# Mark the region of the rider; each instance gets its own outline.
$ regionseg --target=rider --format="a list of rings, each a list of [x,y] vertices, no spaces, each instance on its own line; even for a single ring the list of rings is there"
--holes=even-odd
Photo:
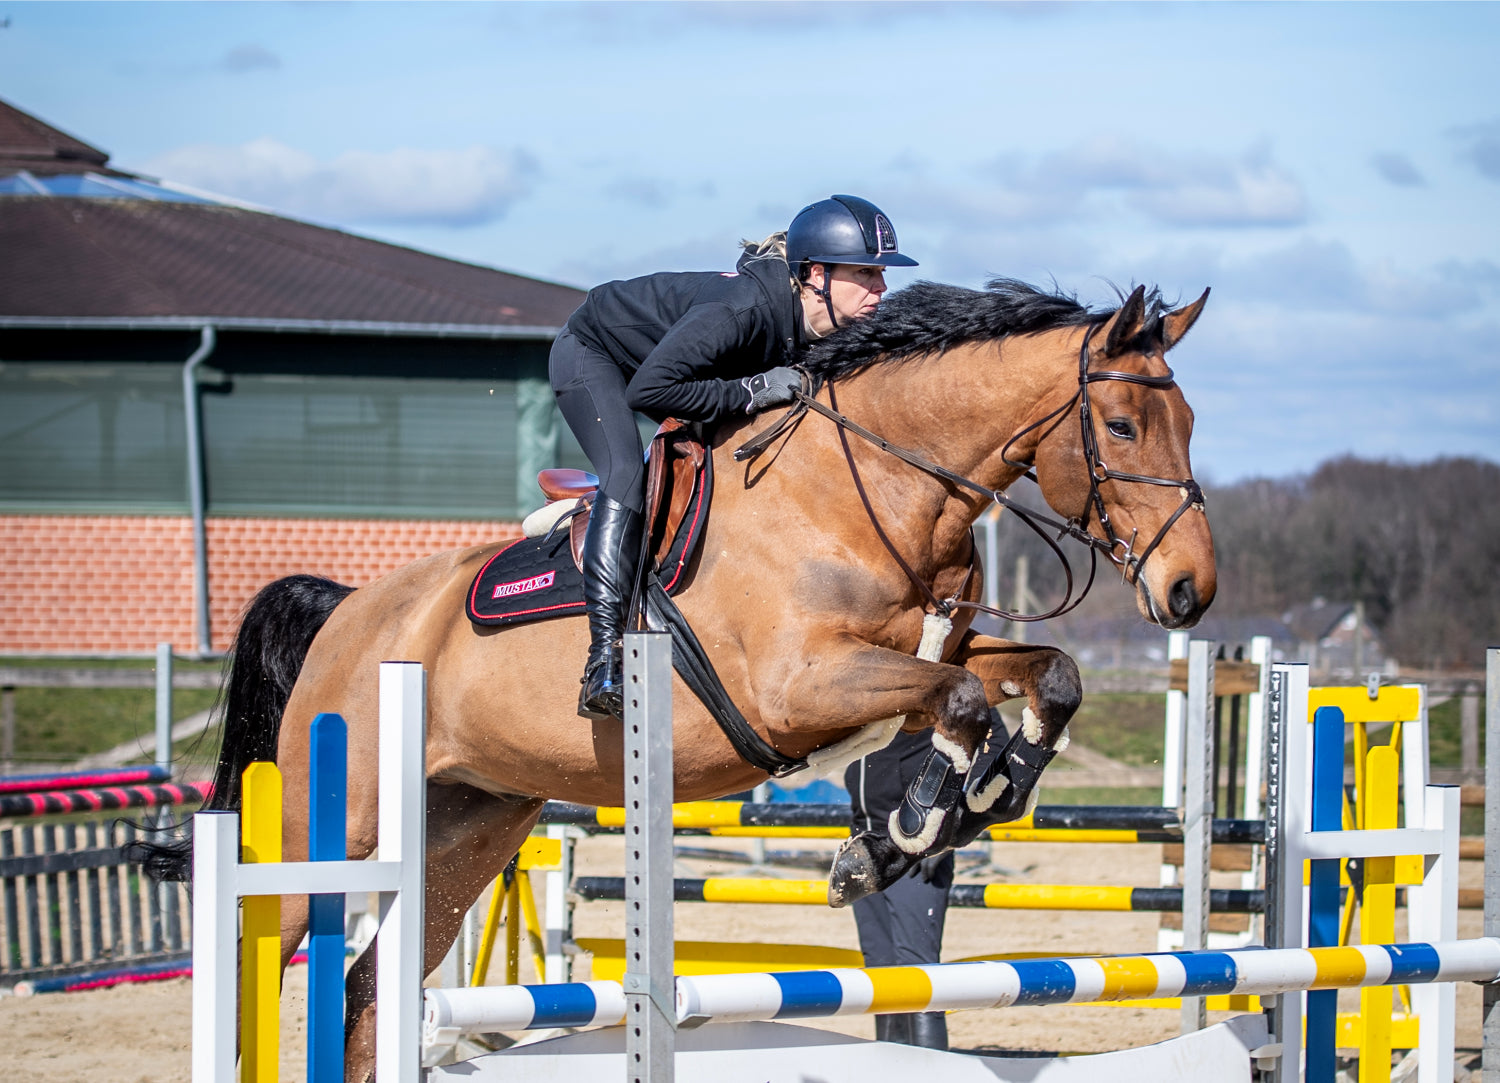
[[[876,309],[885,290],[884,267],[917,265],[898,250],[896,235],[887,217],[871,202],[843,194],[805,206],[786,230],[758,243],[748,242],[734,272],[661,273],[597,286],[571,316],[550,350],[549,375],[561,412],[601,479],[582,550],[591,641],[579,701],[579,715],[593,720],[623,716],[622,653],[626,598],[632,588],[643,536],[644,482],[643,448],[632,412],[713,424],[792,401],[801,378],[790,366],[802,345]]]

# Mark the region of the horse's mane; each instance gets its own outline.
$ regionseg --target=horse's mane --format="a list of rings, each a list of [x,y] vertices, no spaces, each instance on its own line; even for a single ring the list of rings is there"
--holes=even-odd
[[[840,329],[807,347],[799,362],[819,384],[854,374],[876,363],[909,361],[970,343],[1091,323],[1109,318],[1118,308],[1094,310],[1076,300],[1076,295],[1046,291],[1016,279],[996,277],[981,291],[922,280],[890,295],[875,312]],[[1158,288],[1148,290],[1145,326],[1152,327],[1164,308]]]

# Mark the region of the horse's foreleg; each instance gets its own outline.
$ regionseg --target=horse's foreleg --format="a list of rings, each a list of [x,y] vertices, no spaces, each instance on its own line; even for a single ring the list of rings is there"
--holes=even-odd
[[[842,655],[819,651],[819,665],[805,667],[782,685],[783,704],[789,718],[801,718],[805,727],[814,718],[821,729],[834,729],[900,715],[932,724],[934,749],[897,809],[891,815],[888,834],[867,832],[850,839],[838,852],[829,881],[829,905],[841,906],[891,885],[924,855],[951,848],[965,778],[991,727],[989,707],[981,679],[961,667],[921,659],[861,643]]]
[[[429,782],[426,838],[424,968],[429,969],[442,960],[461,926],[464,915],[489,883],[501,874],[534,825],[544,802],[537,799],[495,796],[465,785],[442,785]],[[373,944],[351,966],[346,982],[346,1082],[367,1083],[374,1079],[376,958]]]
[[[986,826],[1019,818],[1027,813],[1036,782],[1053,757],[1067,746],[1067,726],[1082,699],[1082,687],[1075,662],[1060,650],[1000,640],[969,631],[962,639],[953,661],[980,678],[992,703],[1023,696],[1027,699],[1020,732],[1003,741],[999,723],[978,754],[964,788],[964,807],[955,831],[954,845],[962,845],[976,837]]]

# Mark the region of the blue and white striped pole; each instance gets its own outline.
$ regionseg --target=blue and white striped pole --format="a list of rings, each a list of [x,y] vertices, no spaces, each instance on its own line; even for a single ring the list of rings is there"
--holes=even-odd
[[[1458,981],[1492,982],[1500,977],[1500,937],[1438,943],[1295,949],[1248,949],[1084,958],[970,962],[920,966],[677,977],[676,998],[679,1027],[714,1021],[780,1020],[859,1014],[972,1009],[1232,994],[1267,995],[1305,990]],[[617,1024],[624,1017],[624,994],[618,982],[597,981],[551,985],[427,990],[424,1037],[431,1058],[436,1045],[451,1045],[462,1033]]]

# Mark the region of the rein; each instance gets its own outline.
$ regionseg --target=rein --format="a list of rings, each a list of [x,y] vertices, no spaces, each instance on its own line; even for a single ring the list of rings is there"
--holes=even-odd
[[[829,386],[830,406],[825,406],[810,395],[811,377],[803,371],[803,388],[795,393],[796,405],[768,429],[740,446],[733,455],[736,462],[755,458],[810,410],[830,419],[839,427],[842,446],[863,504],[883,544],[936,611],[945,616],[957,608],[970,608],[1017,622],[1041,621],[1065,614],[1081,603],[1093,585],[1100,552],[1122,569],[1122,580],[1134,571],[1137,581],[1146,561],[1179,518],[1191,507],[1203,507],[1203,492],[1194,479],[1171,479],[1113,471],[1101,459],[1094,430],[1089,385],[1096,381],[1115,380],[1163,390],[1175,385],[1175,375],[1152,376],[1115,370],[1088,371],[1088,345],[1100,323],[1090,324],[1079,350],[1078,390],[1062,406],[1010,437],[1002,450],[1002,461],[1023,471],[1024,476],[1037,481],[1031,465],[1010,459],[1009,449],[1025,435],[1057,419],[1078,403],[1082,449],[1090,480],[1090,493],[1083,517],[1062,521],[1011,500],[1003,491],[984,486],[887,440],[837,411],[832,382]],[[877,521],[848,447],[846,432],[851,432],[924,472],[977,493],[1010,510],[1048,544],[1063,566],[1066,582],[1063,602],[1046,613],[1027,615],[959,599],[969,576],[951,598],[940,600],[897,551]],[[1139,556],[1134,556],[1135,531],[1127,542],[1116,535],[1100,490],[1101,484],[1109,480],[1178,487],[1185,494],[1182,502]],[[1090,553],[1090,573],[1081,592],[1073,599],[1074,580],[1071,564],[1056,542],[1065,536],[1086,545]],[[1097,538],[1087,530],[1091,516],[1097,516],[1104,539]],[[1048,532],[1056,530],[1056,541]]]

